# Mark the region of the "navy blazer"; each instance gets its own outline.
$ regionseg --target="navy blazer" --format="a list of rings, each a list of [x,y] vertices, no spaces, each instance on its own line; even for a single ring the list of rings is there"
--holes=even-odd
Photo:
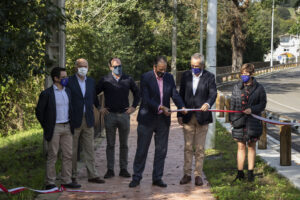
[[[86,110],[85,114],[86,122],[88,127],[93,127],[95,119],[94,118],[94,110],[93,105],[95,105],[98,109],[99,105],[99,102],[97,96],[96,97],[95,84],[94,79],[93,79],[89,77],[86,78],[86,92],[84,97],[78,82],[77,76],[76,74],[70,77],[69,76],[69,81],[67,87],[70,89],[72,97],[72,104],[74,117],[73,115],[72,119],[72,123],[74,128],[78,128],[81,126],[83,117],[83,113],[84,105],[86,106]]]
[[[212,107],[215,102],[217,96],[217,92],[215,80],[215,76],[207,70],[203,70],[202,76],[200,78],[195,95],[193,95],[193,78],[192,71],[188,70],[183,73],[181,80],[179,93],[183,100],[186,108],[194,108],[199,109],[204,103],[208,103]],[[211,112],[195,112],[197,120],[199,124],[204,125],[212,122],[213,121]],[[185,115],[178,113],[178,117],[183,117],[183,122],[187,124],[190,120],[194,112],[189,112]]]
[[[158,85],[156,77],[154,71],[150,71],[145,73],[141,76],[140,87],[141,97],[142,99],[137,119],[140,124],[150,125],[153,121],[158,115],[158,110],[160,103],[160,94]],[[170,108],[170,98],[172,98],[175,104],[179,109],[184,107],[183,101],[177,91],[173,76],[169,73],[165,73],[163,77],[163,106]],[[164,118],[167,125],[170,126],[170,116],[166,116],[163,114],[161,114]]]
[[[54,128],[56,123],[56,104],[54,90],[53,86],[52,86],[41,92],[36,109],[36,116],[42,127],[44,131],[44,137],[47,141],[51,141],[54,132]],[[71,92],[68,88],[64,88],[68,96],[69,100],[69,112],[70,124],[72,135],[73,133],[72,125],[71,121],[73,112],[72,108],[71,99]]]

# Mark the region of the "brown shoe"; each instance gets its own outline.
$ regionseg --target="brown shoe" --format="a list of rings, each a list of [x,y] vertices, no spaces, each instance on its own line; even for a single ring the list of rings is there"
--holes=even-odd
[[[189,183],[191,180],[191,176],[185,174],[180,181],[180,183],[181,185]]]
[[[195,185],[198,186],[202,186],[203,184],[202,178],[200,176],[196,176],[195,179]]]

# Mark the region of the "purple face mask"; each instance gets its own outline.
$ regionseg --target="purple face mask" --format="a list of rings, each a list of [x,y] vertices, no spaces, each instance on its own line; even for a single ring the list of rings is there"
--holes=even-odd
[[[250,75],[241,75],[241,78],[244,83],[248,82],[250,79]]]

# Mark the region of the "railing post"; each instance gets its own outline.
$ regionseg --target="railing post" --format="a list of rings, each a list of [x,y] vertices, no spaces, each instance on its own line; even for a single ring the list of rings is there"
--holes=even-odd
[[[231,97],[228,95],[226,95],[225,98],[225,104],[226,110],[229,110],[230,109],[230,105]],[[229,113],[225,113],[225,123],[229,123]]]
[[[262,128],[263,126],[262,134],[258,143],[258,149],[267,149],[267,129],[266,122],[262,121]],[[265,110],[262,114],[262,117],[266,118],[266,112]]]
[[[280,165],[283,166],[290,166],[291,164],[291,126],[289,125],[285,125],[280,127]],[[290,121],[286,121],[284,122],[288,122]]]

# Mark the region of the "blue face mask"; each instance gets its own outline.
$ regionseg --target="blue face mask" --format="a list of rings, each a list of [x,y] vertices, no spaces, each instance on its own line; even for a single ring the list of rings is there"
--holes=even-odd
[[[65,87],[66,85],[67,87],[68,81],[68,77],[64,78],[62,78],[60,82],[61,85]]]
[[[250,76],[248,75],[241,75],[241,78],[244,83],[248,82],[250,80]]]
[[[194,74],[200,74],[202,70],[201,68],[192,68],[193,75]]]
[[[118,65],[120,66],[114,66],[113,73],[117,75],[122,75],[122,65]]]

